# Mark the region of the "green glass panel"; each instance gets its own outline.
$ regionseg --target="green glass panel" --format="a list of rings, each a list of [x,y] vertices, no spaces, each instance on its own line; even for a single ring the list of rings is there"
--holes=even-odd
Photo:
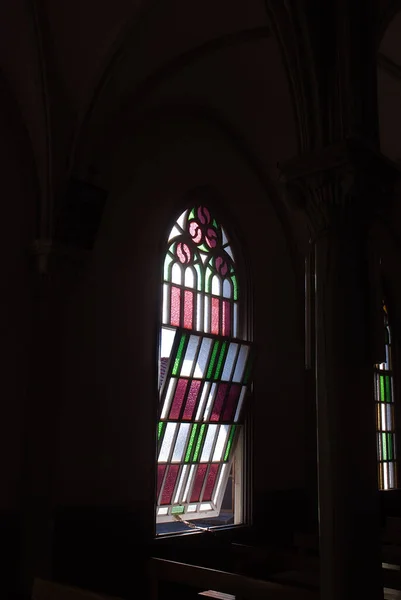
[[[386,397],[386,402],[390,402],[392,401],[391,394],[391,385],[390,376],[386,374],[385,379]]]
[[[230,432],[229,438],[226,449],[224,457],[224,461],[226,462],[229,458],[230,452],[232,446],[233,440],[235,433],[236,427],[237,426],[233,425]]]
[[[209,379],[212,377],[213,370],[220,343],[219,341],[214,341],[214,343],[208,368],[206,378]]]
[[[184,513],[185,509],[185,507],[183,506],[176,506],[172,507],[172,514],[180,514]]]
[[[194,443],[195,438],[198,427],[198,424],[193,424],[192,428],[186,452],[184,462],[187,463],[189,462]]]
[[[382,433],[382,460],[388,460],[387,445],[387,437],[386,433]]]
[[[200,428],[200,429],[197,441],[193,458],[193,460],[195,463],[198,459],[202,443],[206,428],[206,424],[202,424]]]
[[[243,381],[244,385],[247,385],[249,381],[251,373],[253,363],[253,359],[254,355],[253,356],[252,348],[249,353],[248,358],[247,364],[245,369],[245,373]]]
[[[174,364],[172,372],[172,375],[177,375],[180,369],[180,365],[183,357],[183,351],[185,344],[185,343],[187,336],[186,334],[182,334]]]
[[[216,220],[214,218],[213,220],[213,224],[217,229],[218,227],[218,225]]]
[[[201,244],[200,246],[199,244],[199,249],[204,252],[208,253],[210,250],[210,249],[207,245],[203,244]]]
[[[158,427],[158,439],[159,441],[163,433],[164,427],[166,423],[164,422],[159,422]]]
[[[238,286],[237,279],[236,275],[232,275],[231,277],[233,284],[234,296],[234,300],[238,300]]]
[[[209,266],[206,270],[205,283],[205,289],[207,293],[210,293],[211,291],[211,282],[212,272]]]
[[[384,402],[385,400],[385,396],[384,379],[384,375],[379,375],[380,394],[380,401]]]
[[[387,446],[388,456],[388,460],[392,460],[394,459],[393,448],[393,435],[390,433],[388,433],[387,436]]]
[[[189,215],[189,219],[191,219],[195,217],[195,209],[193,208],[190,213]]]
[[[167,254],[165,259],[164,266],[164,279],[165,281],[169,281],[170,279],[170,266],[173,259],[169,254]]]
[[[218,380],[220,378],[225,358],[226,358],[228,344],[227,342],[223,342],[217,364],[216,369],[214,376],[214,380]]]

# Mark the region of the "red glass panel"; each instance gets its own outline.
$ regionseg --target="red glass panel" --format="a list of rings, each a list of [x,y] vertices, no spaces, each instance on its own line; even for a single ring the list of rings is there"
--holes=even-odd
[[[163,479],[166,470],[166,466],[168,465],[163,464],[165,465],[158,465],[158,469],[157,486],[157,499],[159,496],[160,490]]]
[[[229,391],[227,401],[224,409],[223,416],[223,421],[232,421],[234,416],[241,390],[241,384],[232,384]]]
[[[217,298],[212,298],[212,308],[211,329],[211,333],[215,334],[219,334],[219,308],[220,300]]]
[[[223,300],[222,313],[222,335],[226,336],[230,336],[231,334],[231,306],[229,301],[225,300]]]
[[[180,414],[182,405],[185,395],[188,383],[188,379],[179,379],[176,388],[175,393],[170,412],[169,419],[178,419]]]
[[[172,286],[171,291],[171,315],[170,319],[171,325],[176,326],[180,326],[180,305],[181,291],[179,287]]]
[[[193,485],[190,502],[195,502],[199,501],[200,495],[203,485],[207,467],[207,464],[199,464],[195,477],[194,485]]]
[[[184,296],[184,327],[189,329],[193,328],[193,292],[186,290]]]
[[[197,401],[199,391],[201,383],[202,382],[198,380],[192,381],[188,395],[183,417],[184,420],[188,420],[192,419],[193,414]]]
[[[216,394],[212,412],[210,417],[210,421],[219,421],[222,410],[222,407],[225,399],[228,388],[228,383],[220,383]]]
[[[219,463],[210,464],[210,468],[207,476],[205,488],[203,497],[201,501],[207,501],[211,500],[212,494],[214,487],[219,466]]]
[[[161,503],[163,505],[171,503],[172,498],[178,473],[179,469],[179,465],[170,465],[166,478],[162,494]]]

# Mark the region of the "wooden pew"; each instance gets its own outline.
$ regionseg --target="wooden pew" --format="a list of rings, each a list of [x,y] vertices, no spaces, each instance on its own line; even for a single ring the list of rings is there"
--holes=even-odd
[[[317,590],[310,590],[294,585],[287,585],[229,572],[153,557],[148,561],[148,572],[151,596],[150,600],[160,600],[160,582],[168,582],[195,588],[201,593],[206,591],[210,597],[210,591],[231,595],[248,600],[319,600],[319,594]]]
[[[71,586],[67,586],[56,582],[36,578],[34,581],[32,593],[32,600],[121,600],[121,598],[107,596],[75,587]]]

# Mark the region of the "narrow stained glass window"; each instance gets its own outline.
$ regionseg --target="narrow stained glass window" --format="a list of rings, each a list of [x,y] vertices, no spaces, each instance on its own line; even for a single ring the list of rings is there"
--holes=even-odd
[[[390,490],[398,487],[398,472],[395,425],[393,378],[392,349],[391,331],[388,320],[387,308],[383,304],[384,317],[385,339],[385,361],[374,366],[374,390],[376,405],[377,453],[378,469],[378,477],[379,489],[384,490]]]
[[[158,425],[156,522],[160,524],[180,520],[208,519],[218,517],[233,473],[233,459],[241,438],[244,406],[250,379],[249,373],[253,355],[251,344],[240,337],[242,331],[238,321],[240,313],[240,287],[234,259],[234,253],[227,234],[205,206],[198,205],[183,212],[172,228],[169,236],[163,264],[162,308],[159,365],[160,404]]]

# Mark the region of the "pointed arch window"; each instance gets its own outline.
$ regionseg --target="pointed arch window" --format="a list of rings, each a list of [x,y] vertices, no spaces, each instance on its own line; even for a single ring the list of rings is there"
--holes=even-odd
[[[160,396],[157,435],[156,523],[163,523],[178,520],[210,519],[219,515],[235,452],[241,438],[245,402],[250,381],[253,349],[240,326],[240,293],[235,257],[228,235],[205,206],[196,205],[184,211],[171,229],[164,258],[161,326],[159,352],[159,390]]]
[[[395,424],[395,411],[393,379],[392,335],[388,317],[387,307],[383,303],[383,311],[385,334],[385,361],[374,366],[374,388],[376,408],[377,447],[378,475],[379,489],[384,490],[390,490],[398,487],[398,477]]]

